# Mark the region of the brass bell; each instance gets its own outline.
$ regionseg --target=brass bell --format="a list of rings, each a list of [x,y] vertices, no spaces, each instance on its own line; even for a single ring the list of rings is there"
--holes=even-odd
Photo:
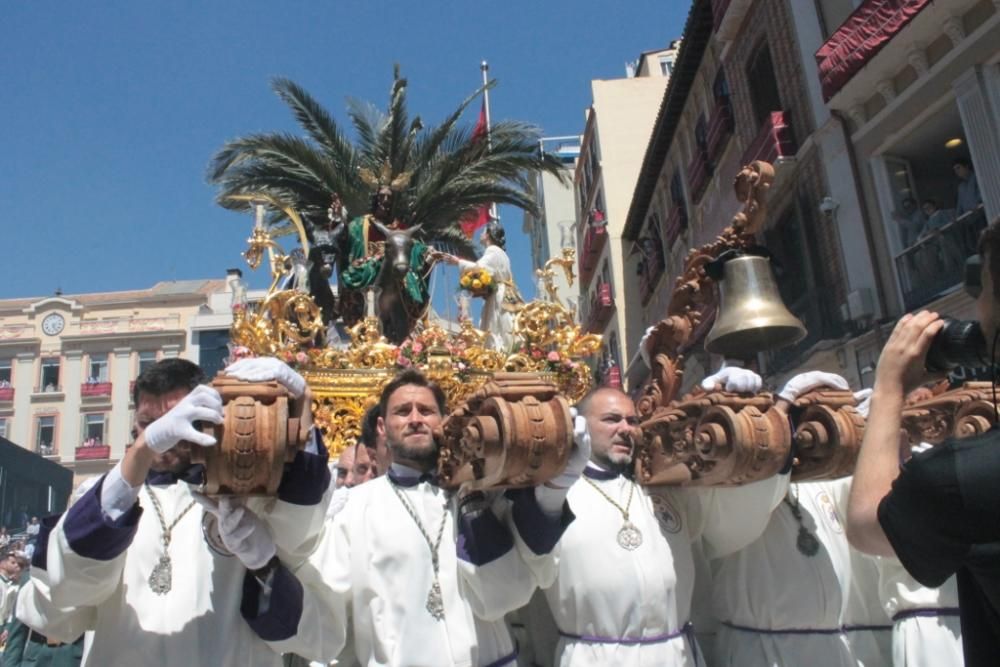
[[[806,336],[807,330],[800,320],[786,308],[779,293],[770,264],[770,258],[753,255],[741,255],[726,260],[722,267],[719,310],[713,327],[706,338],[705,347],[709,352],[735,358],[746,358],[760,352],[795,344]]]

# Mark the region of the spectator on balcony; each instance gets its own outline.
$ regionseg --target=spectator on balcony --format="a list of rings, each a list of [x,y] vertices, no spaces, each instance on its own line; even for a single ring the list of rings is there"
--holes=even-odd
[[[924,213],[917,205],[916,201],[911,197],[905,197],[900,203],[900,208],[893,213],[893,217],[899,225],[900,235],[904,249],[913,246],[921,236],[927,223],[927,218]]]
[[[0,389],[6,389],[11,387],[11,383],[6,379],[2,379],[1,381],[0,379]]]
[[[982,205],[982,199],[975,172],[970,161],[963,158],[956,158],[953,163],[953,170],[958,180],[955,216],[959,217],[974,210]]]
[[[11,539],[11,537],[6,526],[0,526],[0,549],[2,549],[8,545]]]
[[[39,518],[37,516],[33,516],[30,521],[26,528],[26,532],[29,541],[33,541],[37,538],[39,534],[40,528]]]

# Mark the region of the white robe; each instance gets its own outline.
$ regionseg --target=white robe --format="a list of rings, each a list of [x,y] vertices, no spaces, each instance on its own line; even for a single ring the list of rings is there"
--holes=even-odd
[[[938,589],[923,587],[909,575],[898,560],[890,557],[878,559],[880,597],[888,615],[895,618],[892,635],[892,666],[897,667],[952,667],[964,665],[960,620],[957,614],[958,594],[954,576],[950,578]],[[940,610],[944,612],[934,615],[932,610]]]
[[[715,610],[721,622],[717,638],[718,665],[738,665],[742,667],[808,665],[812,667],[854,667],[860,664],[843,629],[851,590],[851,551],[846,538],[845,509],[851,479],[793,484],[792,497],[797,496],[804,527],[819,540],[820,550],[813,556],[803,555],[796,546],[800,525],[786,502],[782,502],[773,513],[762,537],[748,547],[713,564]]]
[[[460,259],[459,268],[463,272],[476,267],[486,269],[492,276],[496,285],[496,291],[484,298],[480,321],[480,330],[490,332],[494,349],[506,351],[510,348],[513,338],[514,314],[503,310],[502,305],[509,287],[506,283],[512,281],[512,275],[510,259],[505,251],[496,245],[488,245],[483,254],[476,262]]]
[[[246,570],[236,557],[213,552],[203,536],[203,506],[195,504],[172,529],[169,553],[172,563],[172,588],[166,595],[156,595],[147,581],[163,552],[160,522],[144,488],[138,501],[141,511],[135,533],[124,550],[108,559],[82,556],[74,550],[66,530],[67,511],[49,536],[44,568],[33,568],[31,581],[22,589],[18,602],[18,617],[28,625],[53,640],[73,641],[85,630],[94,630],[94,640],[83,665],[132,667],[145,664],[183,665],[197,667],[281,665],[281,651],[309,652],[309,647],[318,644],[318,638],[295,635],[282,641],[264,642],[240,614]],[[282,563],[294,569],[316,545],[329,493],[321,503],[310,505],[299,505],[277,500],[251,499],[247,506],[265,521],[274,536]],[[192,501],[191,486],[180,481],[172,485],[152,487],[169,523]],[[100,502],[87,493],[77,502],[92,503],[100,513]],[[271,604],[278,605],[279,591],[272,593]]]
[[[470,541],[458,533],[457,504],[453,495],[427,482],[399,487],[433,541],[445,520],[439,551],[439,580],[444,606],[444,619],[436,620],[425,607],[434,579],[430,546],[396,494],[388,474],[352,488],[349,501],[333,519],[319,548],[299,574],[304,578],[319,577],[326,599],[315,620],[321,625],[326,659],[353,654],[361,665],[406,665],[412,667],[479,666],[514,663],[516,650],[504,622],[504,615],[526,604],[538,584],[550,583],[555,573],[555,551],[535,553],[524,540],[512,517],[512,503],[500,496],[485,512],[493,512],[493,545],[509,541],[508,547],[477,566],[475,558],[459,552]]]
[[[692,666],[705,664],[703,653],[697,647],[689,628],[696,567],[691,544],[700,538],[708,559],[737,550],[760,535],[774,506],[784,496],[788,476],[777,477],[737,488],[702,489],[671,487],[641,487],[623,477],[592,481],[624,508],[631,488],[635,486],[629,520],[642,532],[642,545],[629,552],[618,544],[617,535],[623,524],[623,515],[583,478],[572,486],[568,499],[576,518],[562,538],[558,578],[544,593],[560,636],[555,655],[555,664],[566,666],[622,667],[646,665]]]

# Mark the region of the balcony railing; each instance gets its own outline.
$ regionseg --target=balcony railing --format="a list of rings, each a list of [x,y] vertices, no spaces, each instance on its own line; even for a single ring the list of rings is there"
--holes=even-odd
[[[583,241],[579,261],[580,284],[582,288],[589,284],[608,236],[606,224],[594,225],[588,224]]]
[[[782,111],[774,111],[768,115],[756,137],[744,153],[741,164],[749,164],[756,160],[762,160],[774,164],[784,159],[790,158],[795,156],[797,148],[791,126],[788,121],[788,114]]]
[[[588,331],[593,332],[601,332],[610,320],[615,308],[615,304],[611,289],[610,283],[600,283],[596,288],[592,299],[589,316],[588,327]]]
[[[44,457],[54,457],[58,455],[56,450],[54,446],[45,444],[38,444],[37,447],[36,452],[40,455]]]
[[[14,398],[15,391],[13,387],[0,387],[0,402],[12,402]]]
[[[713,164],[717,164],[734,129],[734,123],[731,106],[728,102],[718,102],[715,107],[709,119],[707,140],[708,158]]]
[[[643,262],[640,266],[640,294],[642,306],[645,306],[654,292],[664,271],[665,265],[665,261],[662,251],[658,251],[644,257]]]
[[[603,386],[618,389],[622,389],[622,381],[621,370],[618,365],[613,365],[603,372],[600,384]]]
[[[902,288],[906,310],[914,310],[963,283],[966,259],[977,252],[978,235],[986,225],[985,211],[981,207],[928,234],[912,246],[906,249],[895,258],[896,268]]]
[[[703,150],[697,147],[688,166],[688,181],[689,189],[692,201],[697,203],[708,184],[710,173],[708,160]]]
[[[865,0],[815,53],[824,98],[827,102],[862,69],[897,34],[918,14],[930,4],[932,0]]]
[[[102,382],[94,383],[85,383],[81,385],[81,396],[85,398],[102,397],[110,397],[112,392],[112,384],[109,382]]]
[[[75,456],[76,460],[96,460],[109,459],[111,446],[98,444],[85,444],[75,448]]]
[[[686,209],[683,204],[675,204],[671,208],[665,223],[664,230],[664,236],[667,249],[672,248],[674,242],[685,228],[686,230],[688,223],[688,218]]]
[[[46,384],[42,386],[38,386],[34,388],[33,394],[40,395],[51,394],[55,395],[60,394],[64,391],[61,385]]]

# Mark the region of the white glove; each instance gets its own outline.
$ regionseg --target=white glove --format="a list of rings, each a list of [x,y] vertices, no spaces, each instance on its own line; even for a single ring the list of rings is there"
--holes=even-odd
[[[259,358],[249,358],[239,360],[223,369],[225,374],[240,380],[255,382],[276,381],[288,390],[293,398],[300,398],[306,390],[306,383],[304,378],[283,362],[273,357],[263,357]]]
[[[802,395],[818,388],[827,387],[842,390],[849,390],[849,385],[844,378],[835,374],[819,371],[810,371],[793,376],[778,393],[779,397],[790,402],[794,402]]]
[[[648,346],[651,342],[650,340],[656,325],[654,325],[647,328],[647,329],[639,343],[639,353],[647,367],[652,368],[650,352]]]
[[[854,397],[857,402],[856,410],[866,419],[868,418],[870,408],[871,398],[873,391],[872,389],[863,389],[854,393]]]
[[[573,434],[574,444],[564,470],[557,476],[542,486],[536,487],[535,491],[536,499],[544,513],[550,516],[559,516],[569,489],[581,476],[590,458],[591,452],[591,438],[587,425],[586,418],[578,414],[575,408],[571,408],[571,412],[574,422],[574,429]]]
[[[209,512],[217,517],[219,535],[226,548],[242,562],[248,570],[257,570],[265,566],[276,554],[276,545],[266,524],[255,514],[247,509],[242,498],[227,496],[212,498],[199,494],[194,494],[194,498]]]
[[[712,391],[720,384],[726,392],[743,393],[756,393],[760,391],[763,385],[762,377],[754,372],[731,364],[728,360],[719,371],[714,374],[703,379],[700,386],[707,391]]]
[[[147,447],[161,454],[171,449],[180,441],[188,441],[201,446],[212,446],[216,444],[215,438],[196,429],[193,422],[201,420],[220,425],[224,420],[221,395],[214,389],[205,385],[199,385],[166,413],[146,427],[143,434]]]

